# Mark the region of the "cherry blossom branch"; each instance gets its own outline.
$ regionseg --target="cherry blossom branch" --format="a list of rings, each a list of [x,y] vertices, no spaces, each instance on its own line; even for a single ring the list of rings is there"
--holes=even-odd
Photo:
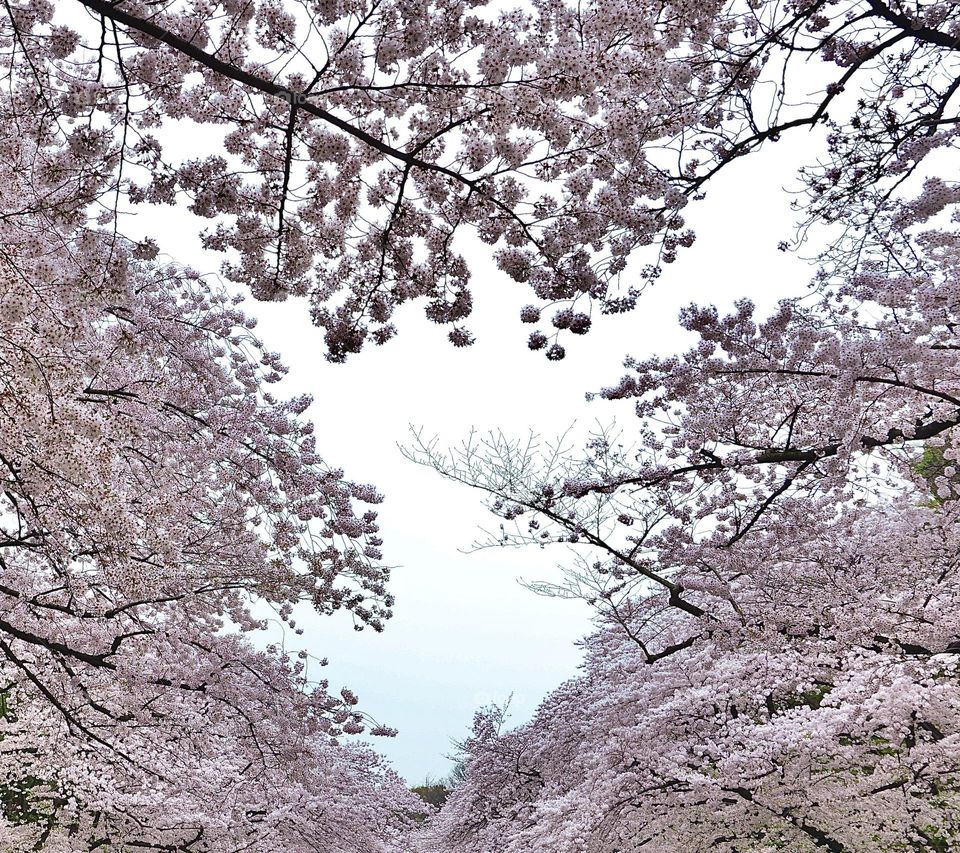
[[[157,24],[127,12],[109,0],[76,0],[81,4],[100,15],[162,42],[214,72],[256,91],[291,102],[291,93],[287,88],[236,65],[223,61],[194,44]],[[415,155],[393,147],[374,136],[307,100],[297,99],[291,106],[316,117],[362,142],[386,157],[429,171],[440,173],[472,188],[476,188],[476,183],[454,170],[419,158]]]

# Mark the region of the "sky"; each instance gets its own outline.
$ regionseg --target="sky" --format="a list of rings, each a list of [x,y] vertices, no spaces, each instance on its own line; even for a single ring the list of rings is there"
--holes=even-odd
[[[284,636],[279,622],[269,639],[330,659],[322,673],[334,691],[347,684],[360,696],[360,709],[400,732],[396,739],[377,738],[373,744],[411,785],[449,773],[453,740],[466,736],[475,709],[511,698],[509,725],[525,722],[548,692],[576,674],[581,652],[575,642],[590,631],[591,609],[583,602],[538,597],[518,581],[559,580],[564,548],[468,550],[483,524],[499,524],[482,506],[481,494],[404,459],[399,450],[412,424],[454,446],[473,429],[525,436],[532,430],[549,439],[576,422],[578,430],[615,422],[628,433],[635,420],[630,403],[585,402],[584,393],[618,381],[624,357],[679,352],[694,340],[677,325],[677,310],[693,301],[729,307],[735,298],[750,297],[765,316],[781,297],[803,294],[813,270],[807,261],[777,249],[777,243],[794,235],[788,188],[796,188],[795,170],[811,149],[810,138],[800,134],[730,166],[715,179],[705,200],[689,205],[684,214],[699,236],[627,315],[600,318],[588,335],[565,342],[567,359],[553,363],[526,348],[527,327],[519,323],[519,308],[531,300],[526,289],[495,269],[489,249],[478,241],[462,243],[473,274],[475,310],[467,325],[478,337],[472,348],[454,349],[446,340],[447,328],[424,321],[420,303],[404,305],[397,314],[398,337],[383,347],[369,347],[340,366],[323,360],[322,332],[311,325],[304,302],[246,303],[245,310],[260,320],[256,331],[268,348],[280,352],[291,371],[275,392],[286,396],[310,392],[319,450],[329,464],[344,468],[349,479],[373,483],[387,498],[379,509],[386,564],[394,566],[391,588],[396,597],[395,615],[382,634],[353,631],[348,617],[298,614],[303,637]],[[200,249],[197,233],[204,224],[179,210],[143,211],[122,226],[129,236],[154,236],[164,253],[203,272],[215,272],[220,258]]]

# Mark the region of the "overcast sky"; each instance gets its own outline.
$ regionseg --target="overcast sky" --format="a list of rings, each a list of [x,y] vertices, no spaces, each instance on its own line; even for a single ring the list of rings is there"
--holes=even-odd
[[[524,346],[530,327],[519,324],[518,309],[531,300],[526,289],[497,271],[482,243],[464,243],[473,273],[476,312],[467,325],[478,336],[475,346],[457,351],[446,342],[446,328],[424,321],[420,303],[403,306],[398,315],[399,337],[382,348],[371,347],[338,366],[323,360],[321,331],[311,325],[303,302],[264,304],[247,300],[246,310],[261,320],[257,332],[291,369],[281,394],[312,393],[318,445],[328,463],[345,468],[348,478],[374,483],[387,497],[380,510],[386,561],[394,566],[395,615],[383,633],[354,632],[346,618],[301,616],[304,637],[287,637],[289,646],[305,643],[311,654],[331,660],[325,672],[334,690],[347,684],[359,694],[362,708],[381,722],[400,729],[399,737],[373,742],[411,784],[449,771],[450,739],[464,736],[477,707],[512,696],[511,724],[525,721],[548,691],[576,674],[580,655],[575,642],[590,630],[590,609],[583,603],[542,598],[519,586],[518,579],[558,579],[564,549],[491,549],[464,554],[483,524],[498,524],[482,507],[479,494],[405,460],[397,449],[413,423],[453,445],[474,428],[524,436],[530,429],[551,438],[575,421],[582,427],[614,420],[629,431],[634,419],[630,403],[585,402],[583,393],[618,380],[624,355],[667,354],[684,348],[691,340],[676,324],[677,309],[693,301],[726,307],[743,295],[753,299],[765,315],[781,297],[803,293],[812,271],[807,262],[776,250],[778,242],[793,235],[788,188],[811,140],[801,135],[728,168],[711,186],[709,197],[684,211],[699,236],[629,315],[600,318],[589,335],[565,342],[568,358],[555,364]],[[122,227],[130,236],[155,236],[164,253],[205,272],[217,269],[219,258],[200,251],[196,233],[204,224],[181,212],[141,213]]]

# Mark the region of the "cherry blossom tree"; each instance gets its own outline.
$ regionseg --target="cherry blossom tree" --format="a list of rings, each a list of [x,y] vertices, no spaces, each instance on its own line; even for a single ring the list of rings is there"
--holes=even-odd
[[[6,0],[0,16],[0,306],[0,471],[0,779],[8,845],[41,849],[403,850],[404,812],[420,808],[370,751],[340,741],[369,727],[350,690],[331,691],[311,659],[247,641],[269,606],[294,634],[296,605],[352,613],[356,625],[379,629],[392,608],[372,509],[380,495],[321,462],[300,399],[283,403],[266,390],[282,373],[279,357],[260,348],[238,306],[185,267],[160,262],[155,240],[128,240],[119,223],[140,204],[178,204],[206,222],[202,245],[224,254],[224,275],[260,299],[307,297],[333,362],[395,335],[394,309],[413,298],[464,347],[474,297],[459,235],[467,227],[493,248],[499,268],[534,294],[519,319],[536,326],[528,345],[559,361],[565,334],[586,334],[598,314],[631,310],[643,286],[695,238],[682,213],[729,164],[796,129],[824,130],[822,159],[802,173],[801,223],[839,228],[823,258],[815,294],[758,323],[746,301],[729,316],[691,306],[682,321],[701,341],[686,357],[628,361],[629,373],[601,396],[635,401],[641,426],[626,446],[600,434],[581,455],[556,446],[543,455],[499,439],[449,460],[422,446],[426,462],[489,493],[509,541],[570,544],[579,559],[563,591],[594,600],[602,616],[583,675],[550,697],[531,726],[498,736],[491,719],[479,717],[468,776],[425,842],[457,850],[793,849],[949,849],[956,841],[956,672],[942,653],[956,640],[954,465],[934,474],[937,502],[928,502],[914,464],[924,443],[954,464],[960,401],[954,354],[957,350],[957,187],[931,173],[956,147],[959,14],[953,3],[809,0],[790,2],[536,2],[494,8],[481,2],[210,0]],[[186,130],[204,142],[183,159],[170,141]]]
[[[367,851],[397,849],[413,797],[369,748],[341,741],[346,735],[392,733],[360,711],[352,691],[331,689],[321,672],[324,661],[244,636],[276,619],[295,637],[297,607],[351,613],[356,626],[381,629],[392,608],[374,510],[381,497],[373,487],[352,482],[318,455],[312,425],[302,417],[310,399],[279,400],[269,389],[285,373],[277,355],[264,350],[251,331],[254,324],[231,299],[189,269],[156,260],[152,244],[135,245],[87,221],[84,207],[98,198],[110,179],[84,149],[48,135],[45,115],[30,121],[15,98],[0,98],[0,471],[0,845],[4,850]]]
[[[132,203],[183,204],[208,223],[205,246],[226,253],[225,273],[264,300],[308,295],[314,321],[326,330],[327,357],[340,361],[370,340],[380,344],[395,335],[394,308],[420,298],[431,321],[449,325],[452,344],[466,346],[474,337],[464,324],[475,299],[458,234],[467,227],[493,247],[499,267],[536,297],[520,319],[537,325],[528,342],[552,359],[563,358],[562,337],[587,333],[597,314],[631,310],[644,284],[695,239],[681,212],[726,165],[795,129],[824,129],[823,158],[804,173],[806,215],[851,226],[833,261],[850,266],[865,249],[897,242],[890,219],[907,216],[898,188],[928,156],[956,146],[958,13],[952,3],[810,0],[753,3],[610,0],[571,4],[549,0],[492,8],[484,3],[393,0],[185,2],[9,0],[1,23],[6,71],[18,111],[43,115],[47,130],[110,176],[98,190],[105,216]],[[185,125],[211,145],[180,162],[164,143],[172,127]],[[926,206],[956,202],[953,185],[934,181]],[[626,266],[634,255],[647,267]]]
[[[956,429],[960,422],[960,377],[956,366],[959,239],[954,225],[935,226],[930,182],[907,207],[927,212],[900,236],[914,251],[910,264],[868,255],[851,275],[820,279],[819,293],[783,302],[769,319],[757,321],[751,303],[742,300],[729,315],[691,305],[680,320],[699,340],[684,356],[627,360],[628,373],[598,396],[633,402],[640,423],[631,438],[612,430],[595,435],[582,453],[562,442],[540,446],[495,435],[444,453],[436,442],[419,438],[410,456],[485,492],[502,525],[487,544],[564,544],[574,551],[566,582],[540,591],[586,598],[598,607],[599,629],[588,640],[584,673],[547,698],[532,723],[499,737],[480,719],[466,777],[432,830],[442,850],[796,850],[867,851],[953,849],[960,841],[958,786],[958,622]]]

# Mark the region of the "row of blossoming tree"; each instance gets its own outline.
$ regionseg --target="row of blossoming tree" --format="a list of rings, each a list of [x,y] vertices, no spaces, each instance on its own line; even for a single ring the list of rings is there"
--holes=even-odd
[[[8,850],[355,851],[426,848],[454,851],[948,850],[960,842],[957,674],[949,650],[959,634],[953,429],[960,421],[957,184],[931,176],[949,162],[959,134],[960,17],[951,3],[844,0],[488,4],[455,0],[63,0],[7,0],[0,11],[0,474],[0,832]],[[205,248],[224,254],[223,277],[261,299],[306,298],[332,362],[395,336],[394,309],[417,298],[455,346],[469,345],[474,288],[456,236],[469,227],[492,247],[502,272],[531,289],[529,346],[553,360],[607,314],[632,310],[643,287],[695,239],[681,214],[731,162],[805,128],[824,141],[820,160],[803,173],[802,227],[830,231],[813,293],[759,322],[745,302],[728,317],[694,306],[681,319],[701,340],[685,357],[628,361],[629,374],[602,396],[635,401],[640,422],[633,439],[598,434],[585,450],[518,448],[500,437],[447,458],[425,443],[421,459],[491,494],[492,506],[529,543],[566,542],[578,555],[562,593],[588,597],[600,610],[583,675],[549,696],[531,724],[504,734],[490,715],[478,717],[463,783],[426,834],[406,835],[415,806],[397,779],[349,735],[390,731],[367,720],[351,691],[332,692],[310,657],[249,641],[269,606],[296,632],[295,607],[352,612],[356,625],[380,629],[392,608],[372,504],[381,497],[319,458],[302,399],[284,402],[267,390],[284,372],[234,302],[187,267],[160,260],[156,241],[126,239],[119,223],[140,205],[178,205],[196,217]],[[181,160],[171,144],[187,130],[206,143]]]
[[[425,840],[443,850],[625,853],[629,851],[948,851],[960,847],[960,670],[958,455],[954,434],[960,421],[960,243],[957,182],[935,176],[955,173],[960,116],[960,15],[955,4],[871,2],[756,4],[710,19],[727,25],[723,45],[738,44],[740,84],[724,96],[750,112],[749,129],[717,152],[717,165],[795,127],[823,122],[829,130],[819,164],[805,171],[804,223],[830,235],[809,294],[783,302],[773,316],[760,321],[746,300],[727,315],[693,304],[680,318],[698,342],[680,357],[627,359],[625,376],[597,395],[635,403],[636,427],[596,435],[580,453],[563,443],[518,443],[497,434],[450,451],[420,439],[410,454],[450,477],[485,491],[504,524],[493,542],[567,545],[572,552],[565,582],[539,591],[585,598],[598,608],[598,629],[586,640],[583,673],[552,692],[529,723],[508,732],[496,707],[478,715],[465,747],[466,775]],[[809,111],[788,107],[796,60],[801,55],[825,61],[816,71],[830,81]],[[762,125],[756,114],[765,80],[767,102],[784,117]],[[735,112],[712,124],[693,118],[691,138],[712,126],[720,140]],[[714,94],[737,63],[715,65]]]
[[[352,482],[318,455],[305,399],[279,400],[270,391],[285,371],[276,354],[264,350],[235,301],[184,266],[158,260],[155,244],[130,242],[117,230],[115,217],[130,189],[122,175],[124,111],[134,108],[115,92],[86,104],[74,98],[112,48],[84,43],[76,32],[50,20],[54,7],[42,3],[9,4],[0,24],[5,73],[0,105],[0,479],[0,849],[59,851],[395,850],[415,800],[372,750],[343,741],[358,733],[391,734],[360,711],[352,691],[328,688],[319,660],[248,639],[273,614],[295,633],[294,607],[351,612],[357,625],[380,630],[392,607],[381,559],[373,487]],[[73,75],[72,55],[92,64]]]

